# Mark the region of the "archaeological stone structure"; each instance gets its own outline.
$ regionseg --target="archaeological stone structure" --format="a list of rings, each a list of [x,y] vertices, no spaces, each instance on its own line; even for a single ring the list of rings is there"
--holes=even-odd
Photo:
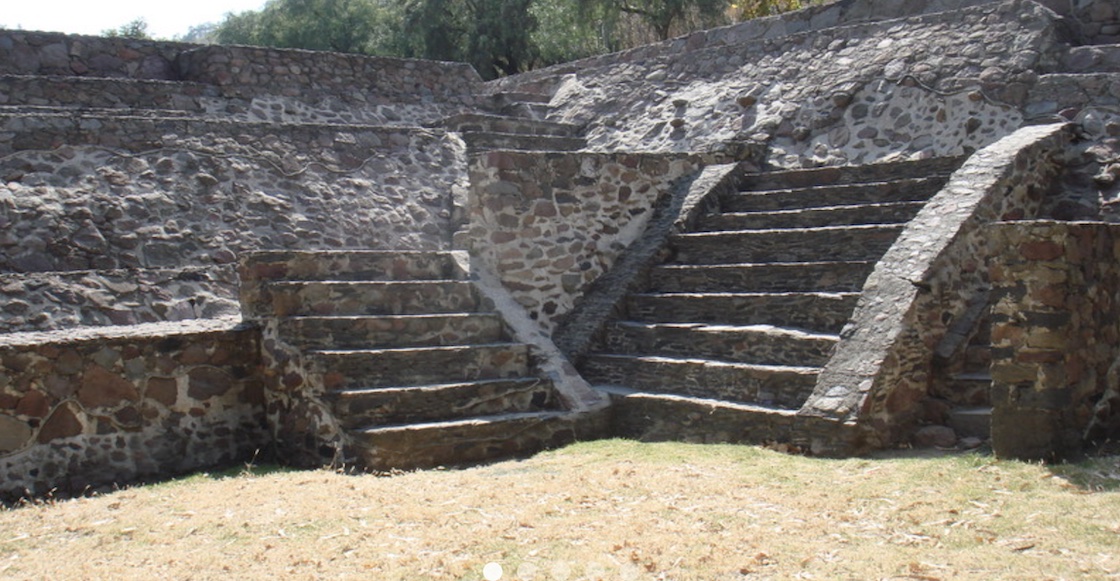
[[[1120,11],[1113,0],[843,0],[484,83],[467,64],[0,30],[0,496],[40,495],[176,474],[256,457],[299,465],[377,471],[471,464],[599,437],[770,444],[831,457],[900,446],[990,447],[1001,457],[1056,460],[1120,436]]]

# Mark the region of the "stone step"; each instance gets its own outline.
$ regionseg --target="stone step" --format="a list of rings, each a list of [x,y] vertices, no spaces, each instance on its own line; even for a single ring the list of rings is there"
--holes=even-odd
[[[497,114],[526,119],[541,120],[546,120],[553,109],[552,105],[538,103],[524,102],[505,104],[494,109]]]
[[[517,103],[527,103],[548,104],[551,100],[551,96],[543,93],[529,92],[508,91],[495,93],[491,95],[491,101],[500,106]]]
[[[588,435],[587,419],[570,412],[547,411],[503,414],[450,421],[355,429],[349,432],[357,444],[352,453],[361,465],[370,470],[410,469],[466,465],[491,460],[529,455],[545,449],[563,446]]]
[[[948,379],[948,389],[951,396],[951,401],[957,404],[970,407],[981,406],[991,406],[991,386],[992,380],[990,374],[986,371],[956,373]]]
[[[606,326],[601,346],[602,351],[616,354],[703,358],[732,362],[768,365],[823,366],[828,360],[839,336],[830,334],[817,334],[765,325],[732,326],[691,323],[645,323],[624,321],[611,323]]]
[[[609,395],[611,399],[611,425],[614,436],[645,441],[682,441],[696,443],[728,443],[757,444],[789,441],[798,418],[796,410],[776,409],[757,405],[726,402],[717,400],[679,395],[646,392],[615,386],[594,386],[598,390]]]
[[[991,436],[991,420],[992,408],[987,406],[953,408],[949,413],[949,425],[959,438],[972,437],[988,440]]]
[[[475,132],[471,131],[461,133],[463,138],[469,148],[474,151],[497,150],[554,151],[575,151],[586,147],[586,140],[581,137],[562,137],[542,135],[525,135],[508,133],[488,132]]]
[[[820,227],[850,225],[892,224],[905,223],[911,220],[923,206],[925,202],[890,202],[875,204],[845,205],[819,208],[735,213],[718,213],[705,216],[701,221],[697,230],[702,231]]]
[[[403,281],[463,279],[465,275],[450,252],[400,251],[360,251],[356,250],[310,251],[269,250],[247,253],[241,260],[241,278],[262,281],[286,280],[291,281],[309,280],[358,281]]]
[[[813,391],[820,367],[783,366],[737,363],[707,359],[625,355],[596,353],[586,357],[580,366],[581,374],[592,384],[617,385],[648,392],[667,393],[741,403],[750,403],[792,409],[799,408]]]
[[[569,137],[579,136],[580,127],[572,124],[542,121],[515,117],[472,113],[467,113],[454,116],[444,120],[442,125],[453,131],[477,133],[495,133],[540,136]]]
[[[171,119],[199,119],[202,113],[195,111],[163,109],[105,108],[86,108],[30,105],[6,105],[0,107],[0,116],[7,118],[18,117],[65,117],[81,115],[83,117],[130,119],[164,120]]]
[[[494,343],[507,339],[501,317],[495,313],[451,313],[437,314],[374,316],[347,316],[325,317],[310,316],[290,317],[279,321],[279,334],[289,343],[309,348],[335,348],[433,346],[459,345],[477,343]]]
[[[261,309],[272,308],[270,313],[256,313],[261,316],[287,317],[291,316],[378,315],[430,314],[475,312],[480,310],[479,298],[472,284],[466,281],[455,280],[433,281],[279,281],[267,283],[262,290]]]
[[[311,369],[323,374],[325,387],[329,390],[436,384],[523,377],[529,375],[529,350],[527,345],[516,343],[487,344],[381,349],[329,349],[308,351]]]
[[[204,99],[217,99],[222,97],[216,87],[202,83],[76,76],[46,76],[0,75],[0,104],[11,106],[25,105],[62,108],[101,109],[143,109],[176,110],[198,114],[205,113]]]
[[[1023,112],[1028,120],[1037,122],[1053,120],[1066,121],[1076,115],[1078,109],[1088,106],[1111,108],[1120,107],[1120,96],[1113,93],[1110,88],[1120,81],[1120,73],[1110,72],[1088,72],[1071,74],[1042,74],[1031,90],[1028,105]]]
[[[876,264],[872,261],[834,261],[827,262],[756,263],[715,265],[661,265],[651,269],[649,280],[651,292],[780,292],[803,291],[842,292],[859,291]]]
[[[869,225],[794,229],[751,230],[678,234],[671,237],[669,243],[674,252],[672,262],[679,264],[727,264],[812,261],[868,261],[880,259],[902,230],[903,225]]]
[[[627,299],[626,306],[629,319],[644,322],[675,323],[705,323],[735,325],[771,325],[788,328],[796,328],[823,333],[838,333],[850,317],[859,297],[859,293],[792,292],[788,293],[656,293],[632,294]]]
[[[947,176],[957,169],[965,159],[962,157],[940,157],[923,160],[908,161],[852,166],[834,166],[804,169],[771,171],[744,176],[744,190],[766,190],[796,188],[805,188],[818,186],[880,182],[931,176]]]
[[[720,209],[722,213],[737,213],[833,207],[843,205],[858,205],[897,202],[924,202],[939,190],[946,181],[942,178],[921,177],[884,182],[869,182],[852,184],[826,185],[780,189],[768,189],[724,194],[720,199]]]
[[[1061,65],[1064,72],[1071,73],[1091,73],[1120,72],[1120,44],[1101,44],[1099,45],[1092,45],[1072,47],[1067,55],[1063,57]]]
[[[346,429],[383,425],[438,421],[513,412],[533,412],[559,409],[559,402],[550,381],[537,378],[516,378],[415,386],[340,390],[327,394],[335,413]]]

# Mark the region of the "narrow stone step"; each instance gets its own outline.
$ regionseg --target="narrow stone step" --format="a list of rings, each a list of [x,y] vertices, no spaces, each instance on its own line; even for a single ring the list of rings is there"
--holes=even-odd
[[[949,425],[956,433],[958,437],[973,437],[988,440],[991,436],[991,420],[992,408],[988,406],[977,406],[975,407],[963,407],[950,410],[949,415]]]
[[[529,346],[516,343],[487,344],[383,349],[320,350],[308,351],[311,369],[324,375],[324,386],[329,390],[338,389],[420,385],[521,377],[529,375]]]
[[[453,131],[478,133],[478,132],[541,136],[568,137],[578,136],[580,130],[578,126],[570,124],[535,120],[515,117],[472,113],[465,113],[445,119],[442,124]]]
[[[558,409],[559,403],[550,381],[537,378],[517,378],[416,386],[340,390],[328,394],[328,399],[332,401],[335,413],[346,429],[383,425],[438,421],[503,413],[544,411]]]
[[[742,403],[751,403],[793,409],[799,408],[813,391],[820,368],[812,367],[763,365],[727,362],[706,359],[624,355],[596,353],[588,356],[580,367],[582,375],[591,383],[623,386],[649,392],[668,393]]]
[[[546,103],[517,102],[496,107],[495,111],[499,114],[514,117],[537,120],[547,120],[549,114],[553,111],[553,107]]]
[[[630,295],[627,300],[627,310],[630,320],[666,323],[704,323],[738,325],[751,325],[762,324],[801,329],[824,333],[838,333],[850,317],[860,293],[791,292],[787,293],[667,293]]]
[[[720,208],[723,213],[736,213],[832,207],[843,205],[855,205],[900,202],[926,201],[943,186],[945,179],[924,177],[890,181],[835,185],[822,185],[796,188],[747,191],[726,194],[720,197]]]
[[[596,385],[596,389],[609,395],[612,401],[611,414],[613,435],[643,441],[681,441],[697,443],[733,443],[756,444],[789,441],[798,418],[796,410],[776,409],[763,406],[670,394],[652,393],[616,386]]]
[[[896,224],[909,222],[923,206],[925,202],[889,202],[877,204],[845,205],[817,208],[755,212],[726,213],[712,214],[703,218],[697,230],[702,231],[821,227],[849,225]]]
[[[515,150],[538,151],[573,151],[581,149],[586,146],[586,140],[581,137],[562,137],[542,135],[525,135],[508,133],[488,132],[463,132],[462,136],[468,147],[473,150]]]
[[[1068,73],[1087,73],[1120,72],[1120,44],[1102,44],[1073,47],[1062,60],[1062,69]]]
[[[771,171],[744,176],[744,189],[753,190],[766,190],[874,182],[884,182],[912,178],[916,176],[947,176],[957,169],[963,161],[964,157],[941,157],[922,160],[851,166],[835,166],[804,169]]]
[[[293,317],[280,320],[279,325],[281,335],[287,342],[304,347],[315,348],[335,347],[340,348],[372,347],[438,346],[501,342],[505,337],[502,319],[495,313],[450,313],[440,314],[369,316],[345,316],[327,317],[311,316]]]
[[[968,407],[985,406],[991,406],[991,397],[990,393],[992,380],[990,374],[986,371],[979,371],[975,372],[967,372],[956,374],[949,378],[947,387],[952,395],[951,400],[955,403]]]
[[[585,428],[581,424],[586,420],[573,413],[551,411],[505,414],[450,421],[366,428],[349,431],[358,446],[353,452],[367,469],[379,470],[429,468],[438,466],[465,465],[484,461],[528,455],[545,449],[563,446],[576,440]]]
[[[494,93],[491,97],[492,101],[499,105],[503,105],[517,103],[529,103],[548,104],[551,100],[551,96],[546,94],[531,92],[525,92],[509,91]]]
[[[241,270],[243,279],[248,278],[261,281],[278,280],[391,281],[442,280],[463,278],[450,252],[401,251],[305,251],[269,250],[248,253],[242,259]]]
[[[698,358],[767,365],[824,366],[839,339],[837,335],[817,334],[765,325],[738,326],[691,323],[645,323],[626,321],[607,324],[602,345],[602,351],[616,354]]]
[[[876,264],[872,261],[836,261],[828,262],[756,263],[709,265],[661,265],[650,270],[650,292],[773,292],[808,291],[833,292],[850,292],[859,291]]]
[[[479,306],[478,296],[470,282],[451,280],[446,281],[387,281],[369,282],[347,281],[279,281],[266,284],[265,292],[271,299],[272,312],[263,315],[283,317],[307,315],[314,316],[351,315],[389,315],[476,312]]]
[[[679,264],[727,264],[812,261],[865,261],[878,260],[895,240],[902,229],[903,225],[869,225],[796,229],[753,230],[692,233],[673,235],[668,242],[675,252],[672,262]]]

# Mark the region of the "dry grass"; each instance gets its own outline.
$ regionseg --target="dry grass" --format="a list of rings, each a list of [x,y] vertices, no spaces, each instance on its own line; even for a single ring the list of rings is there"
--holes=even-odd
[[[315,471],[204,475],[82,499],[34,505],[0,512],[0,577],[43,579],[481,579],[484,565],[493,561],[505,567],[504,579],[1031,579],[1120,578],[1120,457],[1108,457],[1074,466],[1052,467],[965,456],[827,460],[791,456],[751,447],[635,443],[615,440],[577,445],[528,460],[466,470],[413,473],[388,478]]]

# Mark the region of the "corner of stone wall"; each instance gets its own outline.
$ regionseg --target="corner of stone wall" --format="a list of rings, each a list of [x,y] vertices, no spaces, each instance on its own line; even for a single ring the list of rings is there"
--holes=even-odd
[[[996,223],[985,229],[991,242],[991,275],[994,299],[992,306],[992,447],[997,456],[1029,460],[1062,460],[1079,454],[1084,444],[1119,436],[1120,414],[1116,361],[1120,361],[1120,318],[1116,310],[1116,290],[1120,285],[1120,225],[1083,222],[1032,221]]]
[[[834,354],[819,377],[815,391],[799,412],[801,416],[856,423],[861,434],[852,441],[862,448],[880,448],[905,442],[913,429],[931,380],[930,368],[937,346],[954,321],[966,313],[973,296],[988,289],[988,275],[984,266],[987,248],[982,225],[1002,220],[1034,216],[1059,166],[1054,156],[1070,141],[1072,132],[1066,124],[1026,127],[971,156],[909,224],[866,280],[861,298]]]

